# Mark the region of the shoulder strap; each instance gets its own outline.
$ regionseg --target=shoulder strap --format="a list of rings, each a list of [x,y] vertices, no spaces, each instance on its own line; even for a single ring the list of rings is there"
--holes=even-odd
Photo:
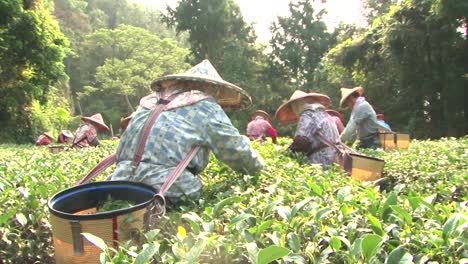
[[[109,167],[116,162],[116,154],[114,153],[107,157],[103,160],[95,167],[84,177],[76,184],[79,185],[80,185],[88,182],[99,175],[100,174]]]
[[[158,194],[163,195],[169,189],[180,175],[185,169],[197,153],[200,148],[200,146],[192,146],[191,150],[189,152],[186,156],[178,165],[174,170],[168,177],[164,183],[161,187]]]
[[[132,166],[137,167],[141,161],[143,154],[146,142],[149,135],[151,129],[161,113],[165,110],[168,103],[172,101],[179,93],[170,96],[166,99],[160,99],[160,103],[152,111],[143,128],[137,147],[134,157],[132,161]],[[107,157],[103,160],[84,177],[76,184],[78,185],[83,184],[88,182],[99,175],[101,173],[117,161],[116,153],[114,153]]]

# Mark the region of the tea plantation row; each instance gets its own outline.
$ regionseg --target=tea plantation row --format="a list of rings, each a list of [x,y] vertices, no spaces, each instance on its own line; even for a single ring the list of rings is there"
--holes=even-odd
[[[412,141],[410,149],[400,151],[365,151],[369,155],[382,158],[386,161],[384,179],[376,183],[354,182],[337,166],[327,171],[303,163],[286,150],[290,139],[281,139],[278,145],[253,143],[267,162],[265,168],[259,175],[242,175],[234,172],[213,157],[208,167],[203,173],[204,191],[201,199],[189,205],[170,211],[155,230],[145,233],[143,245],[123,243],[117,252],[102,255],[102,260],[117,263],[144,263],[153,258],[156,263],[195,263],[267,263],[275,260],[280,263],[468,263],[468,214],[467,210],[468,152],[468,139],[445,139],[434,141]],[[114,151],[117,143],[108,141],[103,147],[77,150],[51,154],[47,148],[0,144],[0,259],[5,263],[53,263],[53,250],[46,202],[54,193],[72,186],[101,159]],[[112,168],[102,175],[101,180],[111,172]]]

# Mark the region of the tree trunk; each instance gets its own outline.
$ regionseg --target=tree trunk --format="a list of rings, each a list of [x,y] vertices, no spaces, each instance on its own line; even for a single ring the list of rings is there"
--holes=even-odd
[[[128,106],[132,113],[133,112],[135,111],[135,110],[130,101],[128,97],[128,95],[124,95],[126,102]]]

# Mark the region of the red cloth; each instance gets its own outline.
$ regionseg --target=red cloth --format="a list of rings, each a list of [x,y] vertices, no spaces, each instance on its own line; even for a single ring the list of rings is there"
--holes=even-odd
[[[267,131],[267,132],[270,136],[272,139],[273,143],[275,143],[276,145],[277,141],[277,131],[272,127],[270,127]]]
[[[344,129],[344,126],[340,118],[336,116],[330,116],[331,120],[332,119],[336,126],[339,133],[340,135]]]
[[[48,137],[44,135],[40,135],[36,141],[35,144],[35,146],[43,146],[51,144],[51,139]]]

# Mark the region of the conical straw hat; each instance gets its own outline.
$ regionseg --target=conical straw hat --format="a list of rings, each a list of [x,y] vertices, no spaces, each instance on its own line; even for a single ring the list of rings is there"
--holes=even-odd
[[[261,116],[267,121],[270,123],[272,122],[271,119],[270,115],[266,112],[262,110],[258,110],[254,111],[251,115],[251,120],[255,119],[255,117],[260,116]]]
[[[97,125],[102,130],[109,130],[109,128],[104,122],[101,114],[99,113],[97,113],[89,117],[83,117],[82,120],[84,121],[88,121],[93,123]]]
[[[73,138],[74,137],[73,133],[69,130],[61,130],[61,131],[60,133],[69,138]]]
[[[42,134],[46,136],[50,139],[53,139],[53,136],[51,132],[49,131],[47,131]]]
[[[247,109],[253,103],[248,93],[241,88],[233,84],[222,79],[209,60],[206,59],[186,72],[181,74],[175,74],[162,77],[152,82],[151,87],[154,91],[159,91],[161,88],[163,83],[167,81],[182,81],[177,88],[188,89],[195,89],[200,90],[214,97],[219,105],[220,105],[226,110],[233,110],[235,111]],[[194,88],[190,86],[190,82],[200,82],[206,84],[206,85],[197,86]]]
[[[361,95],[363,94],[364,90],[362,87],[357,87],[353,88],[341,88],[341,93],[340,108],[344,109],[348,107],[345,104],[346,99],[354,92],[356,91]]]
[[[306,103],[320,102],[327,109],[330,105],[331,101],[329,97],[323,94],[317,93],[308,93],[298,90],[296,90],[288,101],[282,104],[277,110],[275,115],[279,122],[283,124],[293,123],[298,121],[299,117],[294,112],[290,104],[299,100],[303,100],[305,104]]]
[[[121,119],[120,123],[120,127],[123,131],[124,130],[127,128],[130,121],[136,114],[136,112],[132,112],[129,116],[126,117]]]

